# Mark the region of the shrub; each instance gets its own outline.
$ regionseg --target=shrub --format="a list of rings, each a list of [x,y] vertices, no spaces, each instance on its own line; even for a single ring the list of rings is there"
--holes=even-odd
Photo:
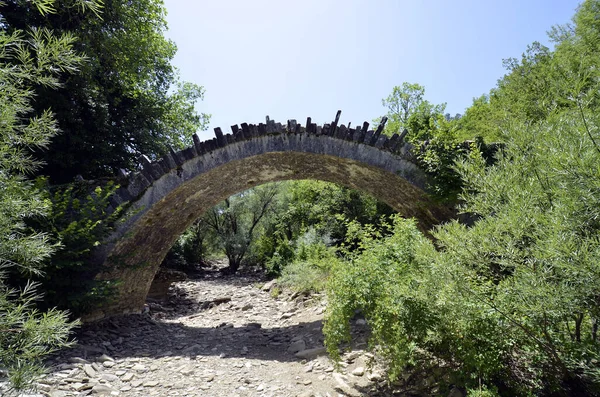
[[[294,259],[282,269],[281,284],[290,288],[295,291],[305,293],[320,292],[324,290],[330,269],[338,259],[334,249],[326,246],[324,242],[320,240],[313,229],[311,229],[301,237],[297,243],[297,247],[293,254]]]
[[[120,186],[111,181],[104,182],[100,185],[94,182],[82,181],[57,187],[49,187],[45,179],[39,178],[37,182],[38,188],[46,190],[47,198],[52,204],[52,210],[48,217],[36,219],[36,227],[44,231],[60,244],[45,269],[41,284],[47,295],[42,305],[47,308],[54,306],[69,310],[76,316],[109,301],[114,295],[115,282],[94,280],[100,269],[101,264],[93,266],[91,261],[94,249],[111,233],[118,221],[122,221],[123,207],[112,208],[108,200]]]

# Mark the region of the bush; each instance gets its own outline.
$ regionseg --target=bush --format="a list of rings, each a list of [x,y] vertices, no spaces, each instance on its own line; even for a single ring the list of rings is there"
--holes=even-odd
[[[48,216],[36,220],[35,226],[46,233],[59,243],[56,251],[46,266],[44,274],[40,281],[46,295],[42,304],[44,308],[57,307],[70,310],[75,317],[109,301],[114,295],[115,282],[94,280],[100,269],[101,264],[93,266],[91,260],[95,247],[99,246],[112,232],[117,222],[122,220],[123,207],[112,208],[108,200],[120,186],[111,181],[99,183],[87,181],[80,181],[57,187],[49,187],[45,178],[39,178],[37,182],[38,188],[46,191],[47,198],[52,204],[52,210]]]
[[[297,242],[297,247],[293,253],[293,260],[284,267],[281,276],[281,284],[288,287],[297,292],[305,293],[322,292],[325,288],[326,282],[331,268],[338,259],[334,249],[326,246],[324,242],[319,239],[312,228]]]
[[[360,251],[348,254],[347,260],[335,263],[328,284],[328,308],[324,327],[325,341],[328,351],[335,359],[339,358],[339,349],[343,343],[350,341],[350,321],[359,310],[372,328],[371,344],[378,347],[389,365],[389,375],[392,380],[397,379],[407,365],[416,365],[421,355],[416,348],[430,340],[430,333],[439,322],[439,316],[429,298],[420,287],[419,277],[420,269],[426,265],[422,251],[430,251],[433,247],[418,231],[414,222],[397,217],[393,221],[393,235],[381,240],[374,239],[370,230],[355,229],[350,237],[354,240],[360,235]]]
[[[476,214],[479,218],[470,228],[453,221],[434,232],[437,249],[418,232],[413,222],[396,218],[392,236],[377,240],[367,228],[357,228],[349,238],[359,249],[347,252],[347,262],[335,266],[328,287],[330,304],[324,329],[328,351],[336,357],[340,346],[349,339],[349,320],[360,310],[372,328],[371,343],[388,361],[391,379],[395,379],[406,369],[440,366],[452,382],[473,390],[496,387],[502,395],[550,394],[573,395],[599,394],[600,385],[600,343],[597,332],[600,309],[600,241],[599,237],[600,179],[595,171],[600,161],[600,151],[590,139],[580,115],[567,112],[540,124],[513,123],[507,143],[491,167],[476,150],[457,167],[466,186],[462,194],[463,210]],[[589,112],[587,125],[598,125],[600,118]]]

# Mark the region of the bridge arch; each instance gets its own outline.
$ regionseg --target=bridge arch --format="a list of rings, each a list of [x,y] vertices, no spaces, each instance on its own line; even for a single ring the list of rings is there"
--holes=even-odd
[[[428,230],[434,225],[450,217],[449,210],[432,202],[425,191],[427,180],[425,173],[418,168],[407,144],[397,135],[391,138],[381,135],[382,125],[375,131],[368,131],[368,123],[353,129],[338,124],[339,112],[334,123],[317,126],[308,119],[304,128],[291,119],[286,126],[268,119],[266,124],[233,126],[233,134],[224,135],[219,128],[215,129],[216,138],[202,143],[195,135],[193,146],[179,152],[173,152],[157,162],[151,162],[145,157],[141,157],[142,169],[129,177],[128,183],[119,190],[113,199],[113,206],[129,202],[129,215],[97,252],[94,261],[102,265],[103,271],[97,278],[104,280],[118,280],[116,298],[114,302],[84,317],[87,322],[113,315],[139,312],[142,308],[153,278],[161,262],[180,234],[184,232],[192,222],[223,199],[252,187],[271,182],[287,180],[312,179],[332,182],[369,193],[389,205],[404,216],[416,218],[422,230]]]

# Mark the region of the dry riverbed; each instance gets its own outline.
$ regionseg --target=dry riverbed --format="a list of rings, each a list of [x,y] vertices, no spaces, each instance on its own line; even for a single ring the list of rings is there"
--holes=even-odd
[[[380,395],[376,387],[383,384],[381,369],[371,365],[373,356],[364,351],[366,328],[363,320],[355,324],[357,347],[345,356],[337,370],[324,352],[322,326],[325,304],[322,296],[303,297],[286,294],[279,295],[263,281],[258,273],[239,276],[225,276],[209,271],[195,279],[177,283],[166,302],[149,302],[149,313],[113,319],[82,327],[77,336],[78,344],[50,360],[50,372],[39,384],[39,392],[28,395],[58,397],[96,395],[117,396],[282,396],[347,396]]]

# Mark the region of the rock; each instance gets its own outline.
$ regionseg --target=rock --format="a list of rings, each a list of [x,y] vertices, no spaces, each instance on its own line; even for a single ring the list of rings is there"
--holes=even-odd
[[[453,387],[450,391],[447,397],[464,397],[465,395],[459,388],[455,387]]]
[[[143,383],[143,386],[146,387],[154,387],[158,385],[159,383],[159,381],[155,380],[151,380]]]
[[[113,374],[107,373],[101,375],[101,379],[103,379],[109,382],[115,382],[120,380],[119,377]]]
[[[293,396],[311,397],[373,395],[369,387],[379,386],[384,377],[366,370],[373,364],[382,373],[376,362],[370,364],[363,346],[343,356],[343,365],[348,366],[346,375],[335,380],[332,362],[324,353],[321,316],[324,304],[320,297],[311,297],[308,302],[298,304],[305,296],[299,296],[295,302],[274,298],[254,287],[257,277],[246,279],[244,274],[222,280],[213,277],[207,270],[202,279],[179,283],[175,293],[169,293],[169,300],[159,304],[150,301],[150,314],[117,317],[94,324],[85,324],[79,337],[80,343],[101,348],[100,352],[86,353],[79,346],[60,354],[51,364],[51,373],[41,381],[48,385],[38,391],[48,397],[92,397],[104,395],[157,397],[209,395],[216,396],[246,396],[255,395],[260,397]],[[364,368],[362,375],[358,375],[357,367]],[[0,383],[0,396],[5,392]],[[210,307],[202,309],[203,301]],[[62,391],[54,396],[49,393]]]
[[[51,392],[52,386],[49,386],[51,385],[41,383],[37,383],[35,386],[37,390],[49,392],[50,390]]]
[[[212,382],[214,380],[215,376],[211,374],[212,375],[208,375],[203,379],[207,382]]]
[[[297,353],[306,349],[306,344],[304,340],[300,339],[290,344],[290,345],[287,350],[289,352],[293,354]]]
[[[109,362],[114,362],[115,360],[111,357],[105,354],[102,354],[97,360],[97,361],[102,362],[111,361]]]
[[[345,355],[345,360],[347,363],[351,363],[353,362],[364,353],[363,352],[362,350],[356,350],[350,352]]]
[[[273,279],[265,284],[261,289],[263,291],[268,292],[272,289],[276,282],[276,279]]]
[[[73,382],[70,386],[73,390],[77,391],[81,391],[86,390],[92,387],[89,384],[78,382],[74,383]]]
[[[111,387],[107,385],[103,384],[96,384],[92,389],[92,394],[103,395],[111,395],[112,391],[113,391]]]
[[[95,369],[89,364],[84,364],[83,369],[85,373],[88,377],[92,378],[96,377],[97,373]]]
[[[363,376],[365,372],[365,371],[364,367],[358,367],[353,370],[352,370],[351,374],[355,376]]]
[[[89,361],[79,357],[72,357],[67,360],[71,363],[80,364],[90,364],[90,362]]]
[[[363,395],[359,391],[352,387],[347,383],[342,375],[338,373],[334,373],[333,376],[334,380],[338,383],[337,384],[336,390],[337,389],[346,395],[352,397],[360,397]]]
[[[189,346],[182,350],[182,354],[186,355],[193,354],[197,354],[203,350],[203,348],[201,345],[197,344],[192,344],[194,345]]]
[[[149,371],[148,370],[145,366],[140,364],[137,364],[132,367],[132,370],[142,373],[145,372]]]
[[[322,355],[326,354],[326,348],[324,347],[317,347],[319,348],[315,348],[303,350],[295,354],[297,358],[310,360]]]

